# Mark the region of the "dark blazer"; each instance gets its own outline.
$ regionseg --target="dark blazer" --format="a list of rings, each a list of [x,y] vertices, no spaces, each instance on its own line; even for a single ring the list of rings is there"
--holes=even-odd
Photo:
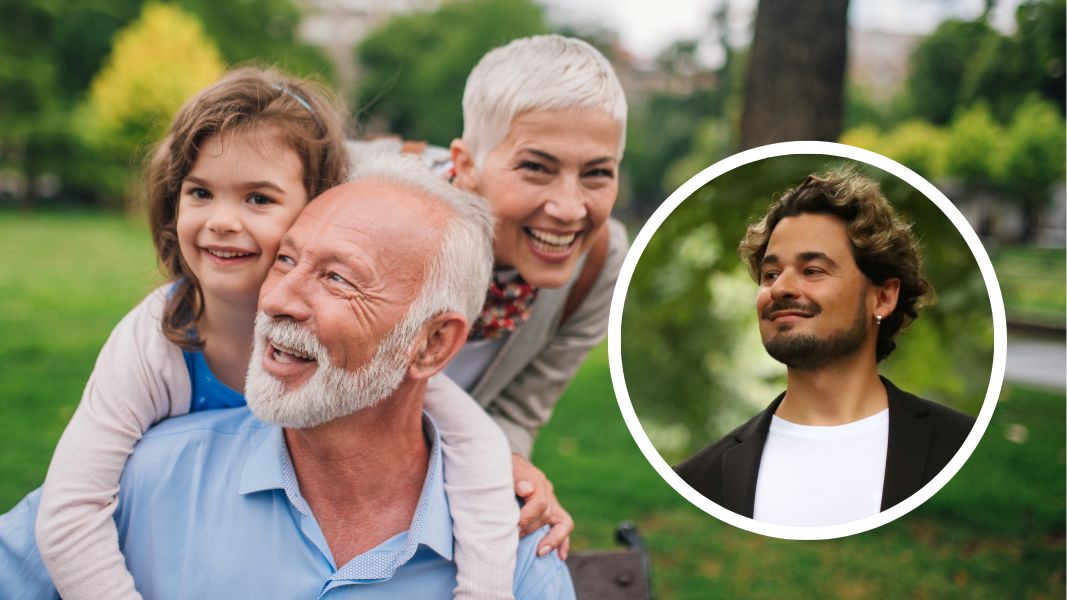
[[[889,416],[888,444],[881,510],[886,510],[912,495],[937,475],[958,450],[974,425],[976,418],[902,391],[883,377],[882,381],[887,391]],[[773,415],[784,397],[783,392],[762,412],[718,441],[701,450],[676,467],[675,471],[693,488],[714,502],[733,512],[752,518],[757,480],[762,455]]]

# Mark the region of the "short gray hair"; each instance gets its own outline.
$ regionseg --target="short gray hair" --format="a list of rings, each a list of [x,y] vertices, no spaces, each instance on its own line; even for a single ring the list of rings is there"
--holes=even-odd
[[[419,293],[409,307],[405,323],[420,328],[428,319],[445,312],[460,312],[472,323],[479,314],[484,303],[491,275],[493,260],[492,238],[493,232],[493,219],[485,200],[475,195],[461,190],[434,174],[416,156],[388,153],[366,156],[354,169],[350,181],[373,179],[400,185],[439,202],[451,213],[438,251],[429,260],[426,274]]]
[[[614,118],[620,129],[618,153],[621,160],[625,142],[627,107],[625,96],[613,68],[603,54],[585,41],[556,35],[542,35],[518,39],[487,53],[472,70],[467,80],[463,98],[464,129],[462,138],[479,167],[487,154],[506,137],[515,118],[523,113],[535,110],[559,110],[581,108],[603,109]]]

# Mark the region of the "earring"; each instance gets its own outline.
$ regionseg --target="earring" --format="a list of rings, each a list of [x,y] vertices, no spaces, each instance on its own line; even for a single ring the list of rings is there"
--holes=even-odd
[[[883,320],[883,319],[882,315],[880,315],[876,314],[874,318],[875,320],[876,325],[880,326]]]

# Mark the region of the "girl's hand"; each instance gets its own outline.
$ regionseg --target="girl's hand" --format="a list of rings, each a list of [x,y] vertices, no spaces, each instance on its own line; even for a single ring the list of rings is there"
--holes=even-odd
[[[574,529],[573,519],[560,505],[553,492],[553,486],[544,473],[519,455],[513,454],[512,459],[516,495],[525,501],[520,513],[519,527],[521,536],[525,536],[547,524],[551,526],[548,534],[540,541],[537,551],[538,556],[543,556],[558,548],[560,558],[566,560],[570,544],[569,535]]]

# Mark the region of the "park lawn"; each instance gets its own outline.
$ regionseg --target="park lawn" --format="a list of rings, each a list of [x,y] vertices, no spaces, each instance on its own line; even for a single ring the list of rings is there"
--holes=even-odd
[[[534,459],[553,481],[560,500],[576,520],[575,546],[580,549],[613,547],[612,532],[618,521],[634,520],[651,548],[656,591],[662,598],[733,598],[832,597],[839,598],[956,597],[979,598],[1061,598],[1064,592],[1065,410],[1064,395],[1006,385],[990,428],[967,464],[937,496],[905,517],[880,529],[843,539],[810,543],[770,539],[730,527],[701,512],[672,491],[645,461],[621,419],[611,387],[605,346],[596,349],[558,406],[555,415],[538,440]],[[1025,428],[1026,441],[1014,444],[1004,436],[1013,426]]]
[[[1067,310],[1067,287],[1064,282],[1067,275],[1067,257],[1063,249],[1019,247],[993,248],[990,253],[1003,293],[1006,313],[1010,321],[1039,324],[1064,326],[1064,315]]]
[[[80,214],[24,215],[0,211],[0,337],[0,471],[0,510],[6,511],[25,493],[41,483],[56,441],[73,412],[102,343],[119,319],[159,282],[148,230],[114,215]]]
[[[1007,386],[986,437],[958,476],[931,501],[895,523],[858,536],[823,542],[794,542],[763,538],[722,524],[682,500],[649,467],[622,422],[611,388],[604,345],[596,349],[561,401],[554,418],[538,440],[534,461],[549,474],[563,503],[579,524],[574,537],[578,549],[611,547],[613,526],[621,520],[635,520],[652,550],[656,591],[661,598],[830,596],[846,598],[873,597],[1063,598],[1064,582],[1065,403],[1063,394]],[[121,316],[159,282],[147,230],[120,217],[101,215],[25,215],[0,212],[0,340],[0,511],[6,511],[42,481],[52,449],[77,402],[100,345]],[[1007,431],[1017,440],[1025,429],[1023,443],[1008,441]]]

